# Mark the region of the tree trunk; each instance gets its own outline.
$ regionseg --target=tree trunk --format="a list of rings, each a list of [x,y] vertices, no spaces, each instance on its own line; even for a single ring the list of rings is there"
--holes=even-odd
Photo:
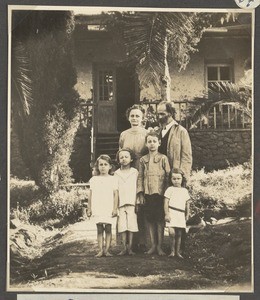
[[[167,35],[166,35],[164,43],[164,74],[161,74],[161,97],[162,101],[166,101],[170,102],[171,101],[170,96],[170,90],[171,84],[170,86],[171,81],[167,59],[168,47],[168,40]]]

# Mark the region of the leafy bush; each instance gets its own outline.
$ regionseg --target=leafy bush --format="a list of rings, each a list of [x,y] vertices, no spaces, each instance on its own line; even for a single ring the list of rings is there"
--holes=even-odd
[[[19,180],[18,178],[11,178],[10,181],[10,208],[13,209],[11,208],[23,207],[23,208],[27,207],[35,201],[39,196],[40,195],[39,188],[36,186],[34,181]]]
[[[251,215],[252,196],[252,195],[250,193],[244,196],[240,199],[238,201],[235,205],[235,209],[238,213],[238,214],[246,217],[250,217]]]
[[[76,222],[82,215],[82,201],[88,199],[88,190],[83,188],[74,188],[69,191],[62,189],[51,195],[43,195],[33,181],[24,181],[13,178],[10,183],[10,197],[11,219],[16,218],[25,223],[31,223],[40,225],[44,227],[49,226],[55,226],[57,227],[67,225],[67,224]]]
[[[44,201],[40,200],[35,203],[29,207],[29,222],[35,224],[40,224],[51,225],[61,227],[64,225],[78,221],[81,215],[81,211],[82,205],[81,200],[88,196],[82,191],[79,195],[79,191],[73,190],[69,191],[61,190],[56,193],[52,195]]]
[[[73,172],[73,177],[75,180],[75,182],[87,182],[91,177],[92,170],[90,166],[91,160],[91,127],[85,127],[81,126],[78,131],[74,141],[73,150],[71,154],[70,160],[69,164]]]
[[[204,169],[192,173],[189,189],[192,200],[191,208],[192,214],[195,214],[209,209],[219,211],[222,209],[235,209],[240,207],[239,213],[243,213],[243,205],[250,205],[251,201],[250,195],[252,188],[252,172],[250,163],[244,163],[246,164],[230,167],[226,168],[228,169],[214,171],[209,173],[205,173]],[[241,200],[245,198],[246,200]]]

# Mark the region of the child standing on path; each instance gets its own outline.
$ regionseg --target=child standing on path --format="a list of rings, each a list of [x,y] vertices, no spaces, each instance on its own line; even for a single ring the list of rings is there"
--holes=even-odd
[[[189,216],[189,201],[190,197],[187,189],[183,187],[185,184],[185,180],[184,173],[179,169],[173,169],[171,175],[171,179],[172,185],[166,190],[165,195],[165,202],[164,204],[166,227],[168,227],[170,239],[171,239],[171,252],[169,256],[170,257],[176,256],[180,258],[183,258],[180,252],[181,243],[183,228],[186,229],[186,221]]]
[[[119,190],[119,204],[118,227],[118,231],[121,235],[124,248],[118,255],[124,255],[128,253],[130,255],[136,254],[132,251],[133,237],[134,232],[138,232],[137,217],[135,212],[136,202],[136,190],[138,171],[130,166],[133,161],[134,155],[130,149],[124,148],[119,150],[117,154],[117,160],[120,165],[120,169],[117,170],[114,175],[118,178]]]
[[[96,255],[96,257],[107,256],[113,256],[109,251],[111,243],[112,235],[112,226],[115,226],[116,222],[117,211],[118,205],[118,183],[115,177],[110,175],[112,166],[111,158],[107,155],[100,155],[96,161],[95,166],[95,171],[97,175],[92,177],[90,180],[90,193],[88,203],[87,217],[92,216],[92,221],[96,223],[97,229],[97,238],[99,249],[99,251]],[[104,231],[105,233],[105,244],[103,250],[104,238]]]
[[[168,181],[170,170],[169,162],[166,156],[158,152],[158,150],[160,143],[160,139],[158,133],[152,130],[147,135],[145,140],[149,153],[140,159],[140,163],[137,190],[139,202],[144,204],[144,210],[148,225],[151,242],[151,248],[145,253],[152,254],[156,252],[160,255],[165,255],[161,247],[162,245],[164,229],[164,198],[163,196],[165,191],[168,186]]]

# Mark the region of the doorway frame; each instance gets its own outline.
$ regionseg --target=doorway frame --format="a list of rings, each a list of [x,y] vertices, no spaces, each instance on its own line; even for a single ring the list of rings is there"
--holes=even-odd
[[[110,133],[118,133],[117,128],[117,99],[116,92],[117,88],[116,77],[116,70],[117,66],[115,62],[93,62],[92,65],[92,70],[93,78],[92,76],[93,92],[93,101],[95,109],[94,114],[95,112],[94,120],[95,118],[94,127],[94,136],[96,137],[97,134],[110,134],[108,133],[104,133],[99,131],[98,124],[99,121],[98,116],[99,112],[98,99],[98,92],[97,92],[99,80],[98,77],[98,70],[107,68],[112,69],[113,75],[113,93],[114,101],[113,99],[114,118],[115,124],[114,128],[116,128]]]

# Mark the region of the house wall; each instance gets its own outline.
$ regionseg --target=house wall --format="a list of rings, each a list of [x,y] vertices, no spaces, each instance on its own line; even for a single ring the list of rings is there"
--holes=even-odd
[[[86,99],[92,98],[91,90],[93,87],[93,72],[92,68],[94,63],[120,63],[126,59],[124,50],[123,46],[117,43],[110,39],[104,39],[98,40],[83,40],[75,42],[75,57],[74,59],[77,72],[77,83],[75,86],[75,88],[78,92],[81,98]]]
[[[249,160],[252,154],[251,139],[251,129],[242,129],[240,130],[229,130],[217,131],[209,130],[191,131],[189,132],[191,140],[193,155],[193,169],[199,169],[203,167],[208,171],[215,169],[221,169],[233,164],[243,163]]]
[[[244,63],[247,58],[251,56],[251,40],[246,38],[212,38],[208,37],[201,40],[198,46],[199,51],[191,55],[190,61],[185,70],[179,71],[175,63],[171,62],[169,66],[171,78],[171,99],[176,101],[187,100],[191,100],[195,97],[202,97],[206,87],[205,68],[205,61],[209,60],[213,60],[220,63],[224,61],[232,61],[234,66],[234,82],[238,83],[240,79],[244,76]],[[160,94],[155,91],[152,87],[147,87],[141,91],[141,99],[145,98],[150,99],[160,99]]]
[[[205,61],[212,60],[221,62],[226,61],[232,61],[234,68],[234,82],[238,83],[240,79],[244,76],[244,62],[251,54],[250,39],[234,38],[204,38],[199,45],[199,51],[191,55],[191,59],[186,69],[179,72],[173,61],[170,65],[171,83],[171,98],[176,101],[186,99],[191,100],[197,96],[203,96],[205,89]],[[193,164],[193,169],[205,167],[206,171],[226,167],[230,164],[242,163],[249,160],[251,156],[251,130],[234,130],[212,131],[207,130],[203,131],[190,131],[190,135],[192,143],[194,163]],[[78,81],[75,87],[78,91],[81,97],[85,99],[92,98],[91,90],[93,85],[92,78],[92,69],[93,63],[119,63],[125,61],[125,52],[123,46],[116,44],[111,40],[107,39],[99,41],[77,41],[75,49],[75,64],[78,76]],[[140,99],[160,99],[160,94],[155,91],[152,87],[148,87],[141,90]]]
[[[209,60],[213,60],[217,62],[232,61],[234,66],[234,82],[238,83],[240,79],[244,76],[244,62],[251,54],[251,40],[246,38],[216,38],[208,37],[201,40],[198,46],[199,51],[191,55],[190,61],[185,70],[179,71],[174,61],[169,63],[169,67],[171,78],[171,98],[176,101],[186,99],[191,100],[195,97],[202,97],[205,90],[206,83],[205,72],[205,61]],[[100,40],[81,40],[76,42],[75,47],[75,63],[77,71],[78,79],[77,83],[75,87],[82,98],[86,99],[91,98],[91,89],[93,85],[92,78],[92,64],[97,62],[104,63],[117,63],[122,62],[126,59],[125,50],[122,44],[116,42],[111,39],[104,38]],[[141,100],[145,98],[150,99],[160,99],[160,93],[151,86],[142,89],[140,95]]]

